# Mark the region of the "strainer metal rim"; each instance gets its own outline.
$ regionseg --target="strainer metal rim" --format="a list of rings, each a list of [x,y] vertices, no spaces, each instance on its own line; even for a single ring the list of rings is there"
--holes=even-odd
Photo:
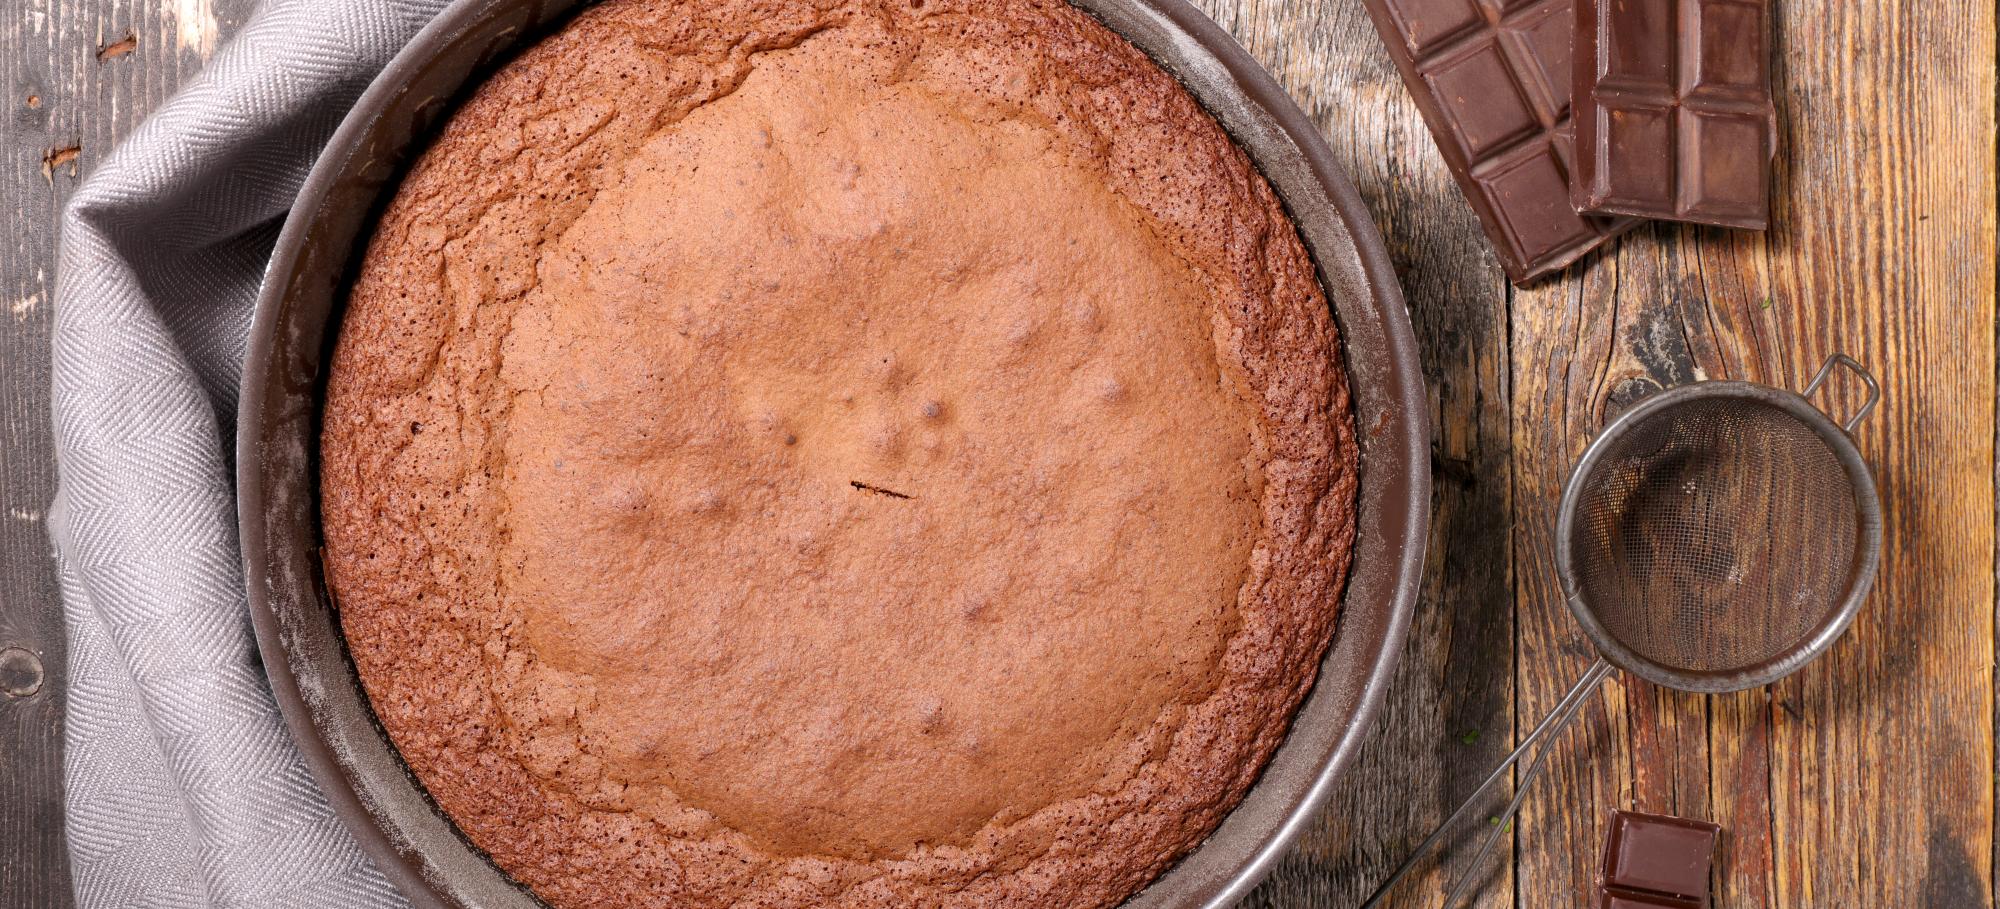
[[[1653,683],[1678,690],[1697,693],[1723,693],[1759,687],[1790,675],[1825,651],[1846,632],[1870,592],[1879,570],[1882,539],[1882,512],[1876,480],[1849,434],[1821,409],[1799,393],[1762,384],[1735,380],[1712,380],[1662,391],[1625,411],[1599,432],[1568,476],[1559,507],[1555,545],[1558,574],[1565,605],[1607,662]],[[1584,483],[1614,443],[1636,424],[1661,410],[1702,398],[1747,399],[1780,409],[1812,429],[1827,444],[1848,475],[1855,492],[1859,514],[1855,564],[1849,576],[1846,598],[1813,633],[1778,657],[1731,672],[1694,672],[1667,666],[1636,653],[1611,634],[1584,603],[1576,583],[1577,571],[1571,552],[1577,511]]]

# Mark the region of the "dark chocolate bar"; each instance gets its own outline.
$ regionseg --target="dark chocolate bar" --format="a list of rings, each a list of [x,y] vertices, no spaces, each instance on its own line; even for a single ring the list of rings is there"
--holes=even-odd
[[[1509,277],[1518,285],[1559,270],[1636,222],[1578,215],[1570,199],[1571,140],[1570,136],[1571,40],[1575,22],[1572,0],[1365,0],[1365,5],[1469,203],[1480,218]]]
[[[1605,893],[1599,904],[1605,907],[1619,906],[1614,897],[1633,907],[1665,906],[1698,909],[1708,904],[1713,855],[1721,827],[1710,823],[1668,816],[1621,811],[1613,811],[1600,872],[1600,882]]]
[[[1582,212],[1639,216],[1754,229],[1767,228],[1775,132],[1775,110],[1770,83],[1770,13],[1767,0],[1576,0],[1576,52],[1573,66],[1577,160],[1572,183],[1574,205]]]

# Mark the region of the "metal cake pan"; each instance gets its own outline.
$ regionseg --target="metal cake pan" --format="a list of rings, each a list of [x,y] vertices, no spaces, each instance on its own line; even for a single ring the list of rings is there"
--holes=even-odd
[[[387,875],[419,906],[526,909],[543,905],[465,840],[429,799],[376,723],[351,662],[321,575],[317,443],[325,365],[348,281],[379,205],[445,112],[498,64],[590,0],[460,0],[436,18],[383,71],[347,116],[308,178],[275,246],[251,331],[238,423],[239,520],[252,618],[264,663],[287,721],[332,805]],[[1125,904],[1133,909],[1230,906],[1264,878],[1299,831],[1312,821],[1342,770],[1351,764],[1384,694],[1412,613],[1423,562],[1429,510],[1428,417],[1417,346],[1396,278],[1377,228],[1314,126],[1279,86],[1221,28],[1182,0],[1072,0],[1142,49],[1180,80],[1249,154],[1285,203],[1318,267],[1341,331],[1361,450],[1357,544],[1333,645],[1285,740],[1247,796],[1205,843]]]

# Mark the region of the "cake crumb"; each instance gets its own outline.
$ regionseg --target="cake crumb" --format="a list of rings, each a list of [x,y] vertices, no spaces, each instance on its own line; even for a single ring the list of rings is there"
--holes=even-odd
[[[96,55],[98,62],[108,62],[131,54],[138,47],[138,40],[135,33],[128,33],[124,38],[105,46],[100,47]]]
[[[54,172],[64,167],[68,167],[70,177],[77,177],[79,170],[79,160],[82,149],[80,144],[51,149],[44,154],[42,162],[42,174],[46,182],[53,184]]]

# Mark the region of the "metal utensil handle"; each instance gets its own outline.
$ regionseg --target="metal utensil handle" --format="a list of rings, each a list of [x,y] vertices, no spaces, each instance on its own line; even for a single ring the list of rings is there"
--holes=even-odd
[[[1594,689],[1613,668],[1600,658],[1579,680],[1533,731],[1523,738],[1514,751],[1507,756],[1472,793],[1467,796],[1459,805],[1363,903],[1361,909],[1374,909],[1417,864],[1435,848],[1464,815],[1474,807],[1478,802],[1532,746],[1550,732],[1564,726],[1588,693]],[[1522,781],[1522,790],[1537,772],[1544,749],[1528,772],[1530,776]],[[1518,794],[1516,803],[1509,811],[1509,817],[1518,807]]]
[[[1844,353],[1835,353],[1825,362],[1801,396],[1810,400],[1816,394],[1828,379],[1836,366],[1845,366],[1863,381],[1869,392],[1869,396],[1861,408],[1843,424],[1843,430],[1851,433],[1879,404],[1882,394],[1879,384],[1866,368],[1853,358]]]
[[[1448,893],[1442,905],[1443,909],[1451,909],[1479,876],[1479,871],[1499,840],[1508,830],[1534,783],[1540,776],[1548,757],[1554,750],[1555,741],[1579,712],[1586,698],[1578,697],[1559,705],[1544,722],[1545,726],[1553,721],[1546,739],[1538,748],[1534,759],[1523,773],[1517,784],[1516,792],[1502,813],[1492,819],[1492,826],[1472,859]],[[1601,658],[1577,685],[1578,690],[1592,690],[1613,668]]]

